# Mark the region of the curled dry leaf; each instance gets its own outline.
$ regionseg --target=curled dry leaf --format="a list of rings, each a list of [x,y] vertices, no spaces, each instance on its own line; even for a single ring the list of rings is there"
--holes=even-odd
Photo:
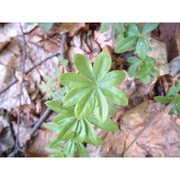
[[[170,108],[170,105],[166,106],[151,100],[142,103],[131,110],[127,111],[124,116],[120,122],[120,127],[121,131],[117,133],[108,133],[104,139],[105,142],[102,146],[101,151],[102,156],[108,156],[143,157],[149,156],[158,157],[180,157],[179,147],[180,149],[180,126],[178,122],[180,121],[179,116],[171,116],[167,114]]]
[[[72,37],[76,35],[81,29],[85,27],[85,23],[62,23],[61,25],[60,23],[59,32],[61,34],[68,32],[69,32],[69,36]]]

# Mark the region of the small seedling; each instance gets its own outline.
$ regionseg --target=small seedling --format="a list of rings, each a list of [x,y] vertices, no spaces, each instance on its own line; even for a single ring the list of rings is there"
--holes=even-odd
[[[178,84],[172,86],[169,90],[168,94],[167,95],[163,97],[164,96],[158,96],[154,97],[155,100],[164,104],[172,103],[170,104],[172,105],[170,110],[169,113],[170,115],[177,114],[175,115],[180,115],[180,83],[176,83]]]

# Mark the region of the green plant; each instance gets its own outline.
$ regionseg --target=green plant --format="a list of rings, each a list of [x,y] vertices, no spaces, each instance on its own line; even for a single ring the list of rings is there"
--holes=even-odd
[[[128,70],[130,77],[135,77],[139,79],[144,83],[146,84],[150,82],[153,77],[157,77],[160,73],[154,68],[155,66],[155,61],[152,57],[148,57],[147,55],[148,51],[152,50],[152,46],[150,42],[150,37],[146,34],[148,33],[155,29],[158,25],[158,23],[152,23],[140,24],[130,23],[126,24],[118,23],[114,24],[108,23],[104,23],[101,28],[101,32],[107,31],[106,30],[110,27],[108,26],[112,26],[112,31],[114,35],[115,33],[113,32],[117,32],[119,33],[118,38],[118,42],[115,47],[114,51],[117,53],[122,53],[126,52],[130,50],[134,50],[136,57],[130,57],[128,60],[130,66]],[[115,37],[112,35],[112,39],[113,38]]]
[[[162,97],[164,96],[157,96],[153,98],[157,101],[165,104],[170,103],[172,104],[171,108],[169,112],[170,116],[171,115],[175,114],[180,115],[180,82],[178,83],[177,84],[172,86],[169,90],[166,96]]]
[[[53,78],[50,76],[47,77],[47,81],[41,81],[41,84],[39,86],[41,90],[41,91],[45,93],[45,98],[48,99],[63,101],[64,97],[64,96],[68,91],[69,89],[66,87],[60,87],[58,90],[59,85],[60,85],[57,79],[61,74],[62,73],[60,69],[61,68],[56,68],[54,74],[54,78]],[[60,56],[58,56],[58,59],[61,66],[65,69],[66,69],[68,64],[68,60],[65,59]]]
[[[154,58],[150,57],[147,56],[145,59],[140,59],[136,57],[130,57],[129,56],[128,61],[130,65],[129,70],[128,68],[128,73],[130,77],[135,77],[139,79],[145,84],[151,83],[150,82],[152,78],[153,77],[157,77],[159,74],[159,70],[158,72],[155,68],[154,70],[155,62]]]
[[[116,33],[120,34],[118,35],[123,35],[124,31],[125,28],[123,23],[103,23],[100,29],[100,32],[103,33],[107,31],[110,27],[111,25],[112,29],[111,34],[113,41],[115,38]]]
[[[83,145],[84,142],[95,145],[100,145],[102,142],[97,136],[94,128],[97,127],[104,130],[111,131],[118,131],[119,129],[115,122],[108,118],[108,106],[107,101],[120,105],[127,105],[128,101],[127,97],[124,92],[115,86],[122,82],[125,78],[125,73],[122,71],[113,71],[109,72],[111,65],[111,57],[108,51],[102,51],[98,56],[95,61],[93,67],[89,60],[82,55],[76,54],[74,59],[75,65],[80,74],[69,72],[70,73],[61,74],[59,78],[60,83],[69,88],[69,90],[65,96],[63,102],[57,101],[47,101],[46,104],[49,108],[58,113],[58,114],[53,120],[53,122],[46,124],[46,128],[56,133],[57,137],[51,141],[50,146],[52,151],[57,153],[61,156],[67,156],[65,157],[73,156],[77,153],[81,156],[87,156],[87,152]],[[63,147],[58,147],[60,143]]]

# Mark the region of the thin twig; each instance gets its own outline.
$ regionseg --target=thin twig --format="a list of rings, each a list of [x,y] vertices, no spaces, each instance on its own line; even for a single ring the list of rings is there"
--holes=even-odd
[[[57,52],[53,54],[48,56],[42,60],[37,64],[28,70],[24,72],[26,73],[24,74],[28,74],[29,73],[36,68],[48,60],[56,56],[61,55],[59,54],[61,53]],[[0,90],[0,95],[7,91],[8,89],[19,81],[18,79],[17,79],[13,81],[9,86],[5,88],[1,91]]]
[[[29,134],[27,134],[25,143],[20,146],[13,151],[8,157],[12,157],[16,156],[17,153],[24,148],[26,148],[27,145],[30,141],[33,135],[34,135],[41,125],[48,117],[52,112],[52,109],[51,111],[48,107],[41,116],[39,120],[36,123]],[[62,39],[61,46],[59,50],[60,52],[54,54],[57,54],[52,57],[62,54],[61,55],[64,59],[65,52],[66,50],[64,49],[64,45],[66,42],[67,38],[67,34],[64,34],[64,36],[62,36]]]
[[[22,58],[22,81],[20,85],[20,92],[19,107],[19,112],[17,120],[17,133],[16,137],[15,148],[19,147],[19,134],[20,120],[21,122],[20,115],[21,105],[23,92],[23,88],[24,76],[25,71],[26,55],[26,42],[25,37],[22,26],[20,23],[19,25],[22,35],[23,43]]]

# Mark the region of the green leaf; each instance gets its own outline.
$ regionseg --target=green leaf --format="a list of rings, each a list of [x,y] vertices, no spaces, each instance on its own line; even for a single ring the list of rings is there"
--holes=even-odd
[[[106,51],[102,51],[97,57],[94,63],[93,69],[97,80],[101,80],[110,69],[111,67],[111,57],[108,51],[104,50]]]
[[[143,39],[144,38],[139,37],[136,45],[136,51],[135,51],[138,55],[139,53],[140,58],[142,59],[146,59],[146,57],[148,50],[146,44]]]
[[[45,150],[51,154],[50,157],[65,157],[62,151],[58,149],[45,148]]]
[[[108,118],[103,122],[99,121],[93,117],[91,115],[90,117],[89,115],[88,120],[97,127],[103,130],[112,131],[119,131],[119,129],[116,123],[110,119]]]
[[[70,114],[59,114],[61,115],[57,115],[57,116],[53,118],[53,122],[54,122],[61,126],[62,128],[64,126],[70,122],[74,120],[75,120],[75,119],[74,115]]]
[[[71,140],[68,140],[64,147],[63,152],[67,157],[72,157],[74,155],[75,151],[75,145],[74,141],[70,139]]]
[[[114,104],[109,101],[108,104],[108,116],[111,117],[116,114],[119,110],[119,108]]]
[[[179,96],[175,96],[173,101],[175,104],[179,104],[180,106],[180,94]]]
[[[88,152],[82,143],[78,143],[76,144],[77,150],[77,151],[80,157],[89,157],[89,153]]]
[[[128,68],[128,73],[130,77],[134,77],[139,66],[139,63],[136,63],[132,65]]]
[[[176,110],[176,114],[179,115],[180,115],[180,105],[174,104]]]
[[[45,103],[47,107],[55,112],[62,114],[66,114],[73,113],[73,109],[74,110],[73,106],[63,106],[62,102],[56,101],[46,101],[46,103]]]
[[[170,108],[169,114],[171,115],[175,114],[176,115],[180,115],[180,106],[178,106],[174,104],[173,103],[171,110]]]
[[[77,128],[76,133],[74,138],[76,142],[80,143],[84,141],[86,134],[86,128],[83,120],[79,120]]]
[[[80,143],[84,141],[86,135],[86,131],[84,121],[83,120],[79,120],[78,125],[76,132],[75,137],[76,142]]]
[[[166,103],[164,104],[169,103],[173,100],[169,97],[157,96],[155,96],[154,99],[159,102],[162,103]]]
[[[108,87],[108,89],[105,88],[101,88],[102,91],[105,96],[110,102],[120,105],[124,106],[128,105],[128,99],[125,93],[121,90],[116,87]]]
[[[89,92],[79,101],[78,102],[75,107],[75,115],[78,120],[86,118],[93,110],[94,108],[94,91],[92,87],[90,90],[89,88]]]
[[[145,34],[154,30],[159,24],[160,23],[146,23],[143,28],[142,33],[143,34]]]
[[[98,85],[103,86],[114,86],[119,84],[125,79],[126,75],[123,71],[117,70],[113,71],[112,71],[106,74],[104,78],[102,79],[100,83],[98,83]]]
[[[103,94],[102,94],[100,89],[97,89],[96,92],[95,96],[96,100],[95,104],[96,102],[96,105],[94,111],[95,117],[99,120],[103,122],[107,119],[108,113],[108,105],[106,100]]]
[[[54,139],[50,142],[49,147],[51,149],[56,149],[56,148],[60,149],[61,146],[62,148],[62,146],[64,142],[65,141],[60,141],[62,140],[58,141],[56,138],[52,138]]]
[[[134,23],[129,23],[127,27],[127,35],[130,36],[137,36],[139,33],[138,26]]]
[[[174,96],[178,94],[179,92],[178,88],[174,85],[169,89],[169,91],[167,95],[170,96]]]
[[[118,23],[116,24],[117,28],[117,29],[120,35],[124,37],[123,33],[124,31],[124,23]]]
[[[66,86],[71,89],[78,88],[88,87],[88,86],[92,85],[92,82],[90,81],[86,78],[81,75],[74,73],[64,73],[66,74],[62,74],[59,78],[60,83],[64,85],[65,86]]]
[[[64,99],[64,105],[66,106],[70,106],[75,104],[81,99],[92,91],[92,88],[90,87],[86,87],[88,88],[79,88],[73,89],[69,92],[67,93]]]
[[[45,128],[46,128],[51,131],[56,133],[57,135],[61,129],[61,128],[62,127],[57,124],[52,122],[47,123],[45,124]]]
[[[86,141],[91,144],[98,145],[98,139],[96,133],[96,132],[93,127],[89,121],[85,119],[84,122],[86,129]]]
[[[119,41],[115,48],[115,52],[118,53],[123,53],[129,51],[133,46],[136,39],[136,36],[129,36],[129,37],[122,39]]]
[[[128,63],[133,64],[142,62],[139,60],[139,59],[133,56],[132,56],[127,59]]]
[[[70,122],[64,126],[60,132],[57,137],[58,140],[67,140],[73,137],[73,136],[75,132],[75,130],[77,126],[78,121],[76,120],[74,120]]]
[[[65,140],[72,138],[74,134],[74,129],[75,131],[77,121],[75,120],[74,120],[70,122],[63,127],[57,136],[57,138],[52,142],[51,142],[50,146],[51,148],[55,148],[60,141]]]
[[[101,33],[103,33],[107,31],[111,25],[111,23],[104,23],[101,25],[100,32]]]
[[[94,77],[93,73],[92,66],[89,59],[88,59],[82,55],[80,54],[76,54],[74,58],[75,65],[78,70],[80,73],[80,74],[84,76],[88,79],[94,81]]]
[[[150,75],[155,77],[159,76],[159,71],[154,69],[151,69],[149,72]]]
[[[48,31],[52,28],[53,24],[54,23],[38,23],[38,25],[42,27],[42,29],[43,27],[45,31]]]
[[[135,77],[139,79],[145,84],[147,84],[151,82],[151,76],[148,74],[141,71],[137,71]]]
[[[155,62],[154,58],[150,57],[147,57],[144,62],[145,62],[145,64],[149,67],[154,68],[155,64]]]

